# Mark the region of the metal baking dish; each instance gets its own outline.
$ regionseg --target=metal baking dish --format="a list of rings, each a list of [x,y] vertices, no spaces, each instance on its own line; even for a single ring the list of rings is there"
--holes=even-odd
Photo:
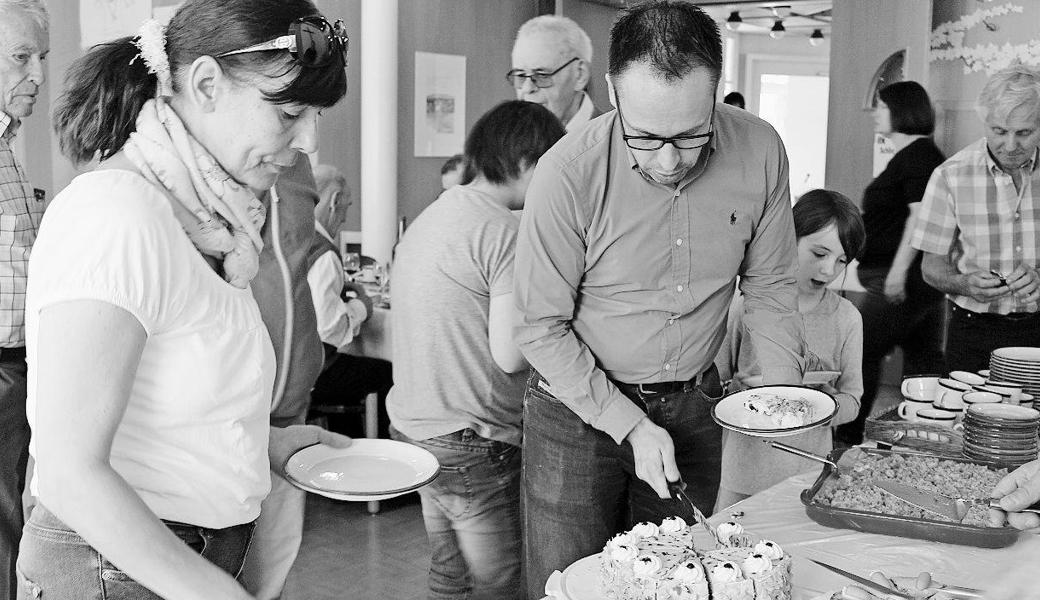
[[[921,539],[939,542],[985,548],[1001,548],[1014,544],[1020,532],[1012,527],[988,528],[919,518],[899,516],[835,507],[814,500],[826,481],[835,475],[834,468],[829,465],[824,467],[820,475],[810,488],[802,491],[800,496],[808,517],[821,525],[828,527],[850,529],[864,532]],[[953,458],[921,452],[867,449],[863,448],[864,453],[878,455],[929,456],[956,462],[982,464],[971,460],[960,458]],[[830,459],[836,463],[846,449],[832,451]]]

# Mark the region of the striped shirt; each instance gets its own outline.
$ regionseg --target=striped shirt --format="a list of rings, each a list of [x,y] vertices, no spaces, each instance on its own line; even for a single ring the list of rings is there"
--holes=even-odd
[[[1016,190],[1011,174],[1004,171],[993,159],[983,138],[960,151],[935,169],[928,184],[911,240],[912,246],[925,252],[953,257],[959,273],[988,272],[1011,273],[1021,262],[1036,269],[1038,265],[1038,229],[1040,225],[1040,150],[1021,169],[1021,189]],[[1012,294],[986,303],[964,296],[950,296],[959,307],[975,312],[1005,314],[1016,312],[1037,312],[1040,307],[1037,302],[1026,303]]]
[[[46,204],[37,198],[11,147],[19,123],[6,114],[0,112],[0,347],[24,347],[24,311],[27,270],[30,253]]]

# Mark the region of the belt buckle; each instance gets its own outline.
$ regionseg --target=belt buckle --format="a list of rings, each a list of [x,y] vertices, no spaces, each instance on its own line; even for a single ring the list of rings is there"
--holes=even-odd
[[[636,388],[640,395],[644,396],[648,396],[657,395],[658,392],[649,389],[645,389],[644,386],[645,384],[639,383],[641,384],[637,384]]]

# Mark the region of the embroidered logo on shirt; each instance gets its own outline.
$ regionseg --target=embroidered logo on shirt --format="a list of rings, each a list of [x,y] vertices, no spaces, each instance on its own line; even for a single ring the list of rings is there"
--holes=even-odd
[[[736,224],[737,219],[737,215],[736,211],[733,211],[730,216],[729,221],[730,225],[732,226]]]

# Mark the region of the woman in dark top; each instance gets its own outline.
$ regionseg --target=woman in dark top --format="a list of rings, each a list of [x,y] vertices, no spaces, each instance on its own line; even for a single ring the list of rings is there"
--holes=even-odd
[[[904,373],[938,373],[943,367],[942,345],[942,294],[924,282],[921,273],[921,255],[909,243],[913,222],[933,169],[944,161],[944,157],[931,138],[935,120],[934,110],[926,91],[915,81],[894,83],[881,89],[874,117],[877,131],[889,139],[897,151],[885,169],[866,188],[862,203],[863,217],[867,234],[866,247],[859,262],[858,277],[868,293],[858,306],[862,315],[864,335],[863,362],[864,391],[859,416],[855,420],[838,428],[836,438],[851,443],[862,441],[864,423],[871,410],[878,387],[880,364],[884,356],[897,345],[904,351]]]

